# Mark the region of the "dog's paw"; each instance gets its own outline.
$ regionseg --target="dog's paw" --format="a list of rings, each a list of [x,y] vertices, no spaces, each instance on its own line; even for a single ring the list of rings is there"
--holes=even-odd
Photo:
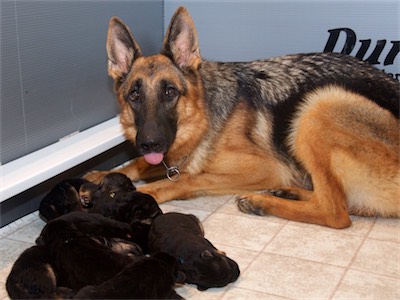
[[[261,216],[266,215],[266,213],[262,208],[258,206],[252,201],[251,201],[250,197],[242,196],[237,196],[236,199],[237,206],[239,210],[245,213],[258,215]]]
[[[87,173],[83,176],[83,178],[91,182],[96,184],[100,184],[103,179],[106,175],[110,173],[109,171],[98,171],[94,170],[96,171],[91,171]]]

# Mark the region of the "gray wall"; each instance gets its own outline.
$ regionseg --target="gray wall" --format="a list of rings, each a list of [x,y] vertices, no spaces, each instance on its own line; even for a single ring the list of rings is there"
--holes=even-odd
[[[105,43],[108,23],[111,16],[119,16],[134,30],[145,54],[158,53],[163,34],[163,1],[37,1],[1,0],[0,5],[1,30],[0,53],[1,64],[0,85],[0,163],[4,164],[12,160],[53,143],[69,134],[86,129],[113,117],[119,112],[113,93],[111,79],[107,76]]]
[[[115,116],[119,112],[112,90],[112,83],[106,72],[105,38],[109,18],[114,15],[121,17],[131,28],[146,55],[159,52],[163,34],[175,9],[180,5],[185,5],[193,16],[200,38],[201,53],[206,59],[229,61],[243,61],[292,53],[331,50],[339,53],[345,48],[348,53],[370,61],[394,76],[400,77],[400,59],[393,47],[399,47],[400,28],[399,24],[400,2],[396,0],[386,1],[337,0],[333,1],[275,0],[226,1],[195,0],[179,1],[175,0],[85,1],[40,1],[0,0],[1,21],[0,62],[0,163],[3,164],[55,142],[65,136],[85,129]],[[370,42],[364,54],[361,47]],[[334,35],[338,34],[336,42]]]
[[[369,61],[378,67],[400,78],[400,55],[397,55],[394,61],[388,59],[385,66],[385,59],[393,47],[399,47],[400,39],[400,1],[396,0],[385,1],[373,0],[333,0],[329,1],[305,0],[250,0],[246,1],[224,0],[213,1],[209,0],[198,1],[194,0],[179,1],[175,0],[166,0],[165,5],[164,27],[168,26],[171,17],[177,7],[183,5],[189,10],[194,20],[199,35],[201,55],[208,60],[235,61],[244,61],[288,54],[306,52],[318,52],[327,49],[336,52],[341,52],[346,44],[346,53]],[[332,39],[327,48],[327,43],[331,34],[330,29],[332,34],[339,33],[337,43]],[[362,43],[367,44],[369,39],[370,45],[363,56],[360,50]],[[374,50],[377,43],[383,49],[379,56],[380,49]],[[346,28],[346,30],[334,30],[340,28]]]

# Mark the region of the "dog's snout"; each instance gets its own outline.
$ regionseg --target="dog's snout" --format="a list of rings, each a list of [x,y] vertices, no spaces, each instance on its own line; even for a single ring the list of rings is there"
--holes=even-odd
[[[143,142],[139,145],[143,153],[158,152],[162,152],[162,143],[161,141],[153,140],[148,140]]]
[[[166,149],[165,150],[167,142],[165,135],[165,131],[161,125],[151,121],[149,121],[144,123],[138,131],[136,139],[136,142],[139,149],[138,149],[141,154],[156,153],[164,153]]]

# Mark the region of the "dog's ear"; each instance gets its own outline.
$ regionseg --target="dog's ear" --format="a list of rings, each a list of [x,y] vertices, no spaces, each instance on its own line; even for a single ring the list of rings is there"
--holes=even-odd
[[[108,74],[115,80],[120,80],[124,78],[129,72],[133,62],[139,57],[142,56],[142,53],[139,46],[131,33],[129,29],[120,19],[116,17],[112,17],[109,23],[106,48],[108,57]]]
[[[201,258],[205,260],[208,260],[213,258],[214,257],[211,251],[207,250],[204,250],[201,254]]]
[[[184,69],[186,68],[197,69],[201,61],[198,38],[197,32],[192,18],[187,10],[183,7],[179,7],[172,18],[163,42],[162,53],[171,59],[179,68]]]
[[[186,275],[181,271],[177,271],[177,273],[175,277],[176,277],[175,279],[176,283],[184,284],[184,283],[186,279]]]

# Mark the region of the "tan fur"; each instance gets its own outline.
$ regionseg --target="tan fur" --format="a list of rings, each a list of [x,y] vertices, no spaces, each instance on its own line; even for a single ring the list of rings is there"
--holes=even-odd
[[[363,216],[372,216],[379,215],[389,217],[400,217],[400,211],[399,122],[387,111],[363,97],[336,87],[327,87],[308,95],[293,124],[290,139],[291,149],[296,157],[313,177],[314,191],[309,191],[286,187],[286,191],[300,196],[299,201],[283,201],[269,194],[255,194],[242,196],[245,205],[251,205],[262,211],[293,220],[309,222],[339,228],[348,227],[351,223],[348,214],[351,213]]]

